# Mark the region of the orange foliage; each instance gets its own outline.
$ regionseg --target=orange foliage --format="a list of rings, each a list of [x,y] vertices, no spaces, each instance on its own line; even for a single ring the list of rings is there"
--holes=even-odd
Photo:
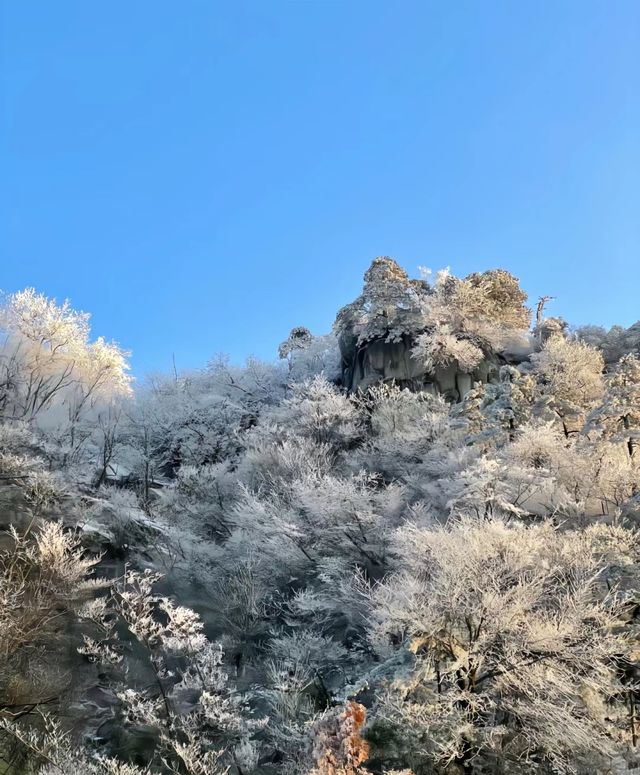
[[[366,709],[359,703],[349,701],[342,712],[326,716],[318,722],[315,728],[315,742],[313,750],[316,766],[311,775],[368,775],[368,770],[361,765],[368,759],[369,747],[367,743],[361,736],[361,730],[365,723]]]

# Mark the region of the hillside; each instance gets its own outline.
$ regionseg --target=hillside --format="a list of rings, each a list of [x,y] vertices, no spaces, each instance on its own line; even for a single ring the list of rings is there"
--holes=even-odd
[[[533,315],[517,279],[501,268],[457,278],[446,271],[413,279],[387,257],[373,260],[359,297],[338,312],[333,332],[319,337],[299,326],[281,343],[278,360],[236,366],[219,357],[197,372],[155,377],[138,386],[128,377],[127,353],[117,344],[91,339],[88,315],[28,290],[4,298],[0,314],[0,750],[0,773],[239,775],[362,775],[622,773],[637,771],[640,586],[637,529],[640,518],[640,322],[629,328],[570,327],[562,318],[545,316],[551,297],[540,298]]]

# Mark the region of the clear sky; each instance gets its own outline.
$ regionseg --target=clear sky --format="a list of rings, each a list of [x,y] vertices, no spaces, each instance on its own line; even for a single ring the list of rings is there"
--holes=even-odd
[[[640,317],[640,2],[634,0],[479,1],[284,0],[55,2],[4,0],[0,5],[0,288],[9,292],[30,285],[93,313],[93,330],[132,349],[135,373],[170,369],[173,352],[179,368],[203,365],[214,353],[227,352],[238,362],[250,353],[269,358],[293,325],[306,325],[319,334],[329,329],[337,309],[359,293],[363,271],[375,255],[391,255],[415,275],[418,265],[449,266],[456,275],[501,266],[515,272],[533,299],[545,292],[559,297],[549,310],[575,323],[630,324]]]

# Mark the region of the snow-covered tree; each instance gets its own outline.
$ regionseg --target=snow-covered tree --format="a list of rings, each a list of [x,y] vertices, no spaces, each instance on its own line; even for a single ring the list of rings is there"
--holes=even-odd
[[[131,389],[131,379],[128,375],[127,353],[114,343],[108,343],[102,338],[90,342],[89,315],[72,309],[68,300],[60,305],[31,288],[8,296],[0,310],[0,329],[4,334],[0,358],[2,370],[2,395],[0,403],[10,416],[30,420],[57,402],[67,406],[70,425],[76,424],[84,411],[101,399],[107,402],[112,396],[127,395]]]
[[[560,419],[566,434],[581,429],[586,413],[595,407],[602,397],[604,390],[603,374],[604,362],[600,352],[583,342],[556,335],[548,339],[541,351],[531,356],[534,367],[533,372],[540,386],[540,395],[542,399]]]

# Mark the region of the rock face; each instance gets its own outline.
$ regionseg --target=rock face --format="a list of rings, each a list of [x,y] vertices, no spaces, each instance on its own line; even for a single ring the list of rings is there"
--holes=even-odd
[[[471,373],[461,372],[454,362],[445,368],[438,368],[431,372],[427,371],[421,363],[412,356],[411,351],[414,345],[409,335],[396,342],[387,342],[382,339],[375,340],[359,345],[352,340],[341,338],[340,343],[342,358],[342,384],[351,392],[363,390],[378,382],[394,382],[398,385],[414,391],[424,391],[439,395],[451,401],[459,401],[470,391],[475,383],[497,382],[500,364],[497,359],[484,361]]]
[[[424,371],[411,354],[412,342],[406,336],[397,342],[386,342],[382,340],[375,340],[359,345],[353,341],[349,342],[341,337],[340,344],[342,359],[342,371],[343,383],[349,391],[364,389],[379,381],[394,380],[399,384],[419,390],[424,384]]]
[[[478,383],[497,381],[499,369],[503,362],[496,354],[490,354],[470,371],[463,370],[454,359],[449,359],[446,365],[427,368],[423,359],[416,358],[413,352],[418,336],[431,327],[424,315],[434,297],[434,290],[424,281],[410,279],[394,261],[385,256],[374,260],[366,274],[362,295],[338,313],[335,327],[340,347],[342,363],[342,384],[349,391],[365,390],[377,382],[391,382],[414,391],[425,391],[440,395],[451,401],[460,401]]]

